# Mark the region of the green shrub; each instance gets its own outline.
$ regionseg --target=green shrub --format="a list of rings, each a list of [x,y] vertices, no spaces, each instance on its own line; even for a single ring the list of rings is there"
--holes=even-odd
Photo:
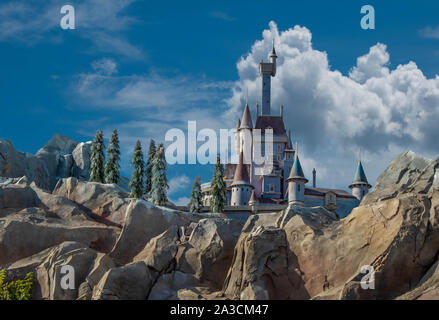
[[[13,281],[7,283],[3,283],[6,277],[6,271],[1,269],[0,274],[0,300],[30,300],[32,296],[33,284],[33,276],[34,276],[33,272],[28,273],[23,280],[19,280]]]

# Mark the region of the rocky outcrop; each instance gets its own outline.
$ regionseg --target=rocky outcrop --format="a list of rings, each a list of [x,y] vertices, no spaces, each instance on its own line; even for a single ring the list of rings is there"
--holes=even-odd
[[[118,226],[122,226],[125,220],[125,216],[127,208],[131,201],[128,194],[122,188],[117,185],[85,182],[79,180],[75,178],[69,178],[65,179],[59,180],[53,192],[54,195],[60,196],[68,199],[74,202],[91,216],[101,222],[108,222]]]
[[[34,181],[40,187],[46,189],[50,189],[51,183],[51,176],[44,162],[30,154],[17,151],[11,142],[7,140],[0,140],[0,176],[3,177],[17,178],[18,177],[27,176],[30,181]]]
[[[210,218],[201,220],[195,225],[187,242],[180,246],[177,256],[177,270],[181,271],[187,274],[192,274],[201,282],[209,282],[214,288],[221,289],[230,266],[232,262],[234,249],[241,232],[243,225],[241,221],[226,219],[214,219]]]
[[[84,221],[65,220],[61,219],[45,217],[37,212],[33,213],[29,213],[19,212],[0,219],[0,265],[7,264],[32,255],[52,246],[59,244],[65,241],[75,241],[102,252],[106,252],[110,251],[116,240],[118,233],[117,229],[92,222]]]
[[[45,145],[34,155],[17,151],[9,140],[0,140],[0,181],[5,178],[17,178],[26,176],[29,182],[35,182],[38,187],[47,191],[52,191],[58,181],[64,178],[74,177],[82,181],[88,181],[89,177],[90,161],[92,142],[83,142],[79,143],[67,137],[57,134],[52,137],[50,141]],[[128,186],[129,180],[122,176],[118,184],[123,190],[128,191]]]
[[[70,177],[60,179],[52,193],[41,188],[28,177],[0,179],[0,268],[7,269],[7,280],[22,279],[27,272],[34,271],[36,276],[35,299],[322,299],[439,299],[439,159],[427,160],[409,152],[396,158],[379,178],[376,186],[350,215],[343,219],[322,207],[310,208],[291,207],[279,213],[251,215],[245,223],[217,214],[192,214],[154,205],[148,201],[129,199],[127,194],[120,186],[86,182]],[[51,153],[59,154],[57,173],[62,177],[70,165],[69,154],[86,147],[55,139],[41,152],[39,161],[52,161]],[[75,270],[74,289],[69,291],[61,287],[61,267],[71,265]],[[373,289],[363,289],[366,278]],[[72,155],[73,166],[78,161],[78,157]]]

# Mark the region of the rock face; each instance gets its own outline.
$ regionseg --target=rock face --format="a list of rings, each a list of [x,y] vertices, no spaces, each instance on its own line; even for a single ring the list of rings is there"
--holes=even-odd
[[[127,208],[131,201],[128,197],[130,195],[117,185],[113,185],[96,183],[90,183],[81,181],[75,178],[68,178],[66,179],[59,180],[53,192],[54,195],[64,197],[74,202],[84,210],[91,216],[102,222],[112,223],[119,226],[122,226],[125,220],[125,215]]]
[[[66,178],[73,177],[83,181],[88,181],[89,177],[90,161],[92,142],[83,142],[79,143],[67,137],[57,134],[52,137],[50,141],[37,152],[35,156],[28,153],[23,153],[16,150],[10,141],[0,139],[0,178],[16,178],[26,176],[29,182],[35,182],[38,187],[51,192],[59,180]],[[123,190],[128,191],[128,179],[122,176],[119,185]]]
[[[44,162],[32,155],[27,153],[23,153],[16,150],[11,142],[7,140],[0,140],[0,177],[9,177],[13,178],[27,176],[30,181],[35,181],[38,186],[45,189],[50,189],[51,179],[50,174]]]
[[[120,186],[85,182],[73,177],[59,179],[52,193],[39,187],[34,179],[28,177],[0,179],[0,269],[7,270],[7,281],[23,278],[26,273],[33,271],[36,276],[34,299],[322,299],[439,299],[439,159],[427,160],[408,151],[395,159],[380,177],[375,187],[352,213],[343,219],[321,207],[309,208],[291,207],[279,213],[251,215],[245,223],[217,214],[191,214],[172,209],[155,206],[147,201],[131,199]],[[32,161],[49,162],[53,160],[52,154],[59,154],[57,165],[50,168],[62,176],[80,161],[76,153],[85,154],[85,146],[66,140],[53,139]],[[71,265],[75,271],[74,289],[63,289],[61,267]],[[363,289],[365,283],[374,289]],[[3,165],[5,172],[13,169]]]

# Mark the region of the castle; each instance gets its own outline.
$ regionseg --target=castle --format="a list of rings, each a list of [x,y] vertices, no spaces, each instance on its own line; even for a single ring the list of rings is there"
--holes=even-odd
[[[262,80],[262,107],[260,113],[258,103],[256,107],[256,121],[254,127],[248,103],[247,101],[243,113],[242,120],[238,120],[235,138],[239,160],[237,164],[225,164],[225,180],[227,188],[227,205],[224,213],[231,215],[277,212],[291,205],[305,207],[312,207],[321,206],[336,213],[341,217],[345,217],[357,206],[371,187],[367,180],[361,161],[359,160],[353,183],[348,187],[352,190],[352,194],[342,190],[317,187],[316,178],[316,169],[312,173],[312,187],[307,186],[308,180],[303,171],[297,151],[293,149],[290,135],[286,132],[283,116],[283,108],[281,104],[279,116],[271,115],[271,77],[276,76],[276,62],[277,56],[274,46],[269,57],[270,62],[260,62],[259,69]],[[244,148],[250,148],[253,156],[255,142],[252,133],[256,129],[260,129],[263,138],[266,129],[271,129],[273,134],[272,154],[273,158],[268,172],[264,168],[266,160],[261,164],[257,164],[252,160],[244,161],[243,154]],[[202,183],[203,203],[206,207],[210,205],[210,183]],[[264,145],[264,138],[260,139],[259,145]],[[263,148],[260,155],[265,156]]]

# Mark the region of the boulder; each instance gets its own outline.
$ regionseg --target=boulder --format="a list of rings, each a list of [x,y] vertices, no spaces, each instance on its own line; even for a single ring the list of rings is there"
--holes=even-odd
[[[41,188],[49,190],[51,185],[51,177],[47,168],[45,162],[30,154],[17,151],[11,142],[7,140],[0,140],[0,176],[13,178],[27,176],[29,181],[33,181]]]
[[[362,203],[364,205],[375,203],[379,201],[396,197],[398,194],[403,192],[418,179],[422,172],[431,164],[431,160],[425,158],[418,155],[411,151],[407,151],[394,159],[383,173],[379,176],[373,189],[363,198]]]
[[[154,269],[159,273],[166,272],[173,269],[175,264],[175,258],[177,253],[179,241],[178,228],[174,225],[167,230],[158,236],[151,239],[142,251],[133,258],[134,262],[140,261],[144,261],[149,267]]]
[[[45,249],[66,241],[75,241],[101,252],[106,252],[110,251],[114,244],[118,235],[118,229],[111,227],[107,227],[93,222],[68,220],[49,218],[36,214],[12,214],[0,219],[0,265],[7,264],[32,255],[37,253]]]
[[[191,274],[186,274],[180,271],[175,271],[175,272],[164,274],[159,277],[156,282],[152,288],[148,298],[150,300],[179,300],[178,292],[180,290],[192,288],[200,285],[200,281]]]
[[[93,300],[146,300],[157,275],[155,271],[149,269],[143,261],[135,262],[118,268],[112,268],[104,275],[98,284],[93,290]]]
[[[85,142],[87,143],[80,142],[72,152],[72,156],[73,160],[72,175],[73,176],[79,179],[88,181],[90,176],[89,173],[92,142]]]
[[[188,274],[193,274],[202,282],[209,282],[218,289],[222,287],[229,268],[232,262],[234,249],[240,235],[243,225],[242,221],[226,219],[212,219],[201,219],[194,227],[188,241],[184,247],[180,247],[180,252],[177,258],[177,269]]]
[[[83,283],[86,277],[89,272],[90,266],[96,258],[98,253],[81,243],[73,242],[65,242],[51,249],[45,260],[36,269],[36,277],[41,291],[40,295],[42,299],[49,300],[75,300],[78,296],[78,289],[81,283]],[[62,281],[62,277],[70,275],[70,272],[73,272],[74,283],[72,288],[63,288],[62,284],[68,281]],[[72,270],[62,270],[66,266],[72,267]],[[37,292],[37,297],[39,296]]]
[[[235,250],[234,261],[225,282],[225,294],[230,297],[246,300],[287,299],[294,288],[292,283],[289,282],[288,267],[288,248],[285,230],[273,227],[267,227],[259,226],[255,230],[248,234],[243,234],[240,238]]]
[[[63,156],[70,155],[77,145],[77,142],[67,137],[57,134],[51,138],[51,140],[36,153],[36,158],[44,162],[48,171],[49,175],[51,179],[51,183],[50,190],[54,187],[58,178],[64,176],[70,176],[71,166],[73,162],[71,157],[70,161],[68,160],[69,156],[65,157]]]
[[[72,177],[70,178],[59,180],[53,192],[54,195],[61,196],[71,200],[77,204],[91,216],[101,222],[107,222],[118,226],[122,226],[125,220],[125,216],[127,208],[131,200],[126,192],[118,186],[113,184],[105,184],[90,182],[84,182]]]
[[[110,256],[117,264],[122,265],[132,261],[134,257],[142,251],[150,240],[167,230],[170,226],[174,225],[178,227],[187,226],[194,222],[206,217],[205,215],[195,214],[191,214],[156,206],[144,200],[133,200],[128,207],[126,213],[126,220],[120,235]]]

